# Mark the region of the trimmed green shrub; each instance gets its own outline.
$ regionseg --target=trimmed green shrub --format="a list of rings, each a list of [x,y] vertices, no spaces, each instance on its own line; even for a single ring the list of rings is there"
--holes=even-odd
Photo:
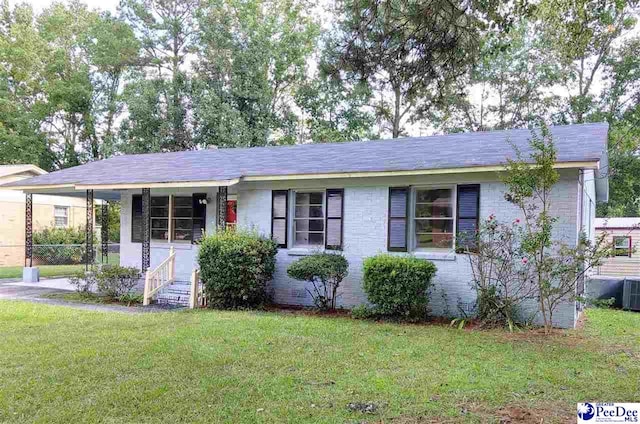
[[[139,269],[134,267],[124,267],[117,265],[104,265],[95,275],[98,291],[101,294],[110,299],[119,300],[126,298],[131,294],[131,290],[137,285],[141,277],[141,273]]]
[[[275,241],[255,233],[237,230],[221,232],[206,237],[201,240],[198,260],[200,267],[202,280],[205,286],[205,292],[210,306],[228,309],[259,307],[269,300],[265,285],[273,278],[277,250],[277,245]]]
[[[323,310],[334,310],[336,305],[337,290],[341,282],[348,274],[348,262],[345,257],[340,254],[334,253],[317,253],[305,257],[294,262],[288,267],[287,272],[290,277],[302,281],[310,281],[314,290],[306,290],[312,296],[315,306]]]
[[[379,315],[376,309],[367,305],[363,304],[355,307],[351,309],[351,317],[355,319],[359,319],[364,320],[377,318]]]
[[[405,257],[383,254],[368,258],[364,262],[363,288],[369,301],[375,305],[375,309],[380,315],[400,317],[410,319],[420,319],[426,316],[428,301],[428,292],[437,268],[432,262],[412,257]]]

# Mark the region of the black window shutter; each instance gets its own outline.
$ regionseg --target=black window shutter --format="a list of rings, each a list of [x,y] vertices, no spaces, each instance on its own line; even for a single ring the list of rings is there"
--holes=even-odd
[[[407,243],[409,194],[409,187],[389,188],[388,223],[388,251],[408,251]]]
[[[288,190],[274,190],[272,193],[272,216],[271,229],[272,239],[277,242],[278,247],[287,248],[288,206]]]
[[[326,221],[325,226],[326,230],[325,245],[326,249],[340,250],[342,249],[343,239],[343,209],[344,189],[326,189]]]
[[[205,233],[206,217],[206,203],[201,201],[207,199],[207,193],[196,193],[192,195],[192,242],[197,242],[202,239]]]
[[[131,242],[142,242],[142,223],[143,219],[142,206],[142,195],[132,195],[132,205],[131,228]]]
[[[479,223],[480,203],[480,185],[459,185],[457,188],[457,230],[458,248],[474,249],[476,245],[476,240]]]

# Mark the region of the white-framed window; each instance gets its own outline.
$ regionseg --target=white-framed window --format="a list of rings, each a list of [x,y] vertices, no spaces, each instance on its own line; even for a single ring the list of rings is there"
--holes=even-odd
[[[294,191],[294,200],[293,241],[294,247],[324,247],[325,243],[325,191]]]
[[[455,215],[456,200],[455,191],[455,186],[439,186],[437,187],[414,187],[412,193],[412,246],[414,250],[427,249],[453,249],[454,245],[456,228]]]
[[[614,246],[614,256],[631,257],[632,253],[632,244],[630,236],[613,236]]]
[[[69,206],[54,206],[54,224],[56,228],[63,228],[68,227],[69,210]]]

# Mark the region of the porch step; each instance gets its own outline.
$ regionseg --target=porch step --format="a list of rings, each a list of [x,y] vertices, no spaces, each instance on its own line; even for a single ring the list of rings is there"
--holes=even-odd
[[[156,303],[160,305],[167,305],[188,307],[189,301],[189,297],[191,289],[189,281],[177,281],[162,289],[157,295]]]

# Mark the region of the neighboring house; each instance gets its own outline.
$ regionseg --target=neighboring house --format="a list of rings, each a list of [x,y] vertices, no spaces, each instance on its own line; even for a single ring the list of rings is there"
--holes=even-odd
[[[598,269],[598,274],[605,276],[624,277],[640,277],[640,218],[634,217],[633,218],[626,217],[622,218],[597,218],[595,222],[596,232],[599,235],[604,233],[608,244],[612,245],[612,256],[607,259]]]
[[[276,303],[311,305],[304,283],[290,279],[285,272],[291,262],[319,250],[341,250],[350,263],[349,274],[342,284],[338,303],[347,308],[367,301],[361,285],[363,259],[379,253],[408,254],[433,261],[438,266],[430,303],[434,315],[471,313],[475,300],[468,257],[454,252],[456,233],[473,229],[491,214],[508,223],[519,216],[518,209],[504,199],[505,187],[498,176],[508,158],[515,158],[512,143],[528,158],[530,133],[528,129],[361,142],[297,145],[291,146],[223,149],[120,156],[24,180],[12,187],[35,193],[76,193],[91,190],[95,198],[121,200],[121,264],[153,269],[167,257],[171,245],[176,249],[176,274],[186,280],[197,263],[197,241],[204,232],[213,233],[226,222],[271,236],[279,243],[276,274],[270,286]],[[557,216],[552,238],[576,245],[581,230],[593,237],[595,202],[608,200],[608,180],[599,170],[607,168],[607,124],[586,124],[551,127],[557,150],[557,168],[561,176],[552,193],[553,214]],[[572,327],[578,316],[579,304],[567,301],[554,316],[556,326]],[[237,222],[228,222],[228,208],[237,212]],[[148,212],[149,222],[142,219]]]
[[[25,193],[0,188],[0,266],[24,266],[25,260]],[[73,227],[84,226],[86,214],[86,200],[82,197],[76,197],[45,195],[34,195],[33,200],[33,230],[37,231],[47,227]],[[0,165],[0,185],[10,183],[17,183],[33,177],[48,173],[35,165]]]

